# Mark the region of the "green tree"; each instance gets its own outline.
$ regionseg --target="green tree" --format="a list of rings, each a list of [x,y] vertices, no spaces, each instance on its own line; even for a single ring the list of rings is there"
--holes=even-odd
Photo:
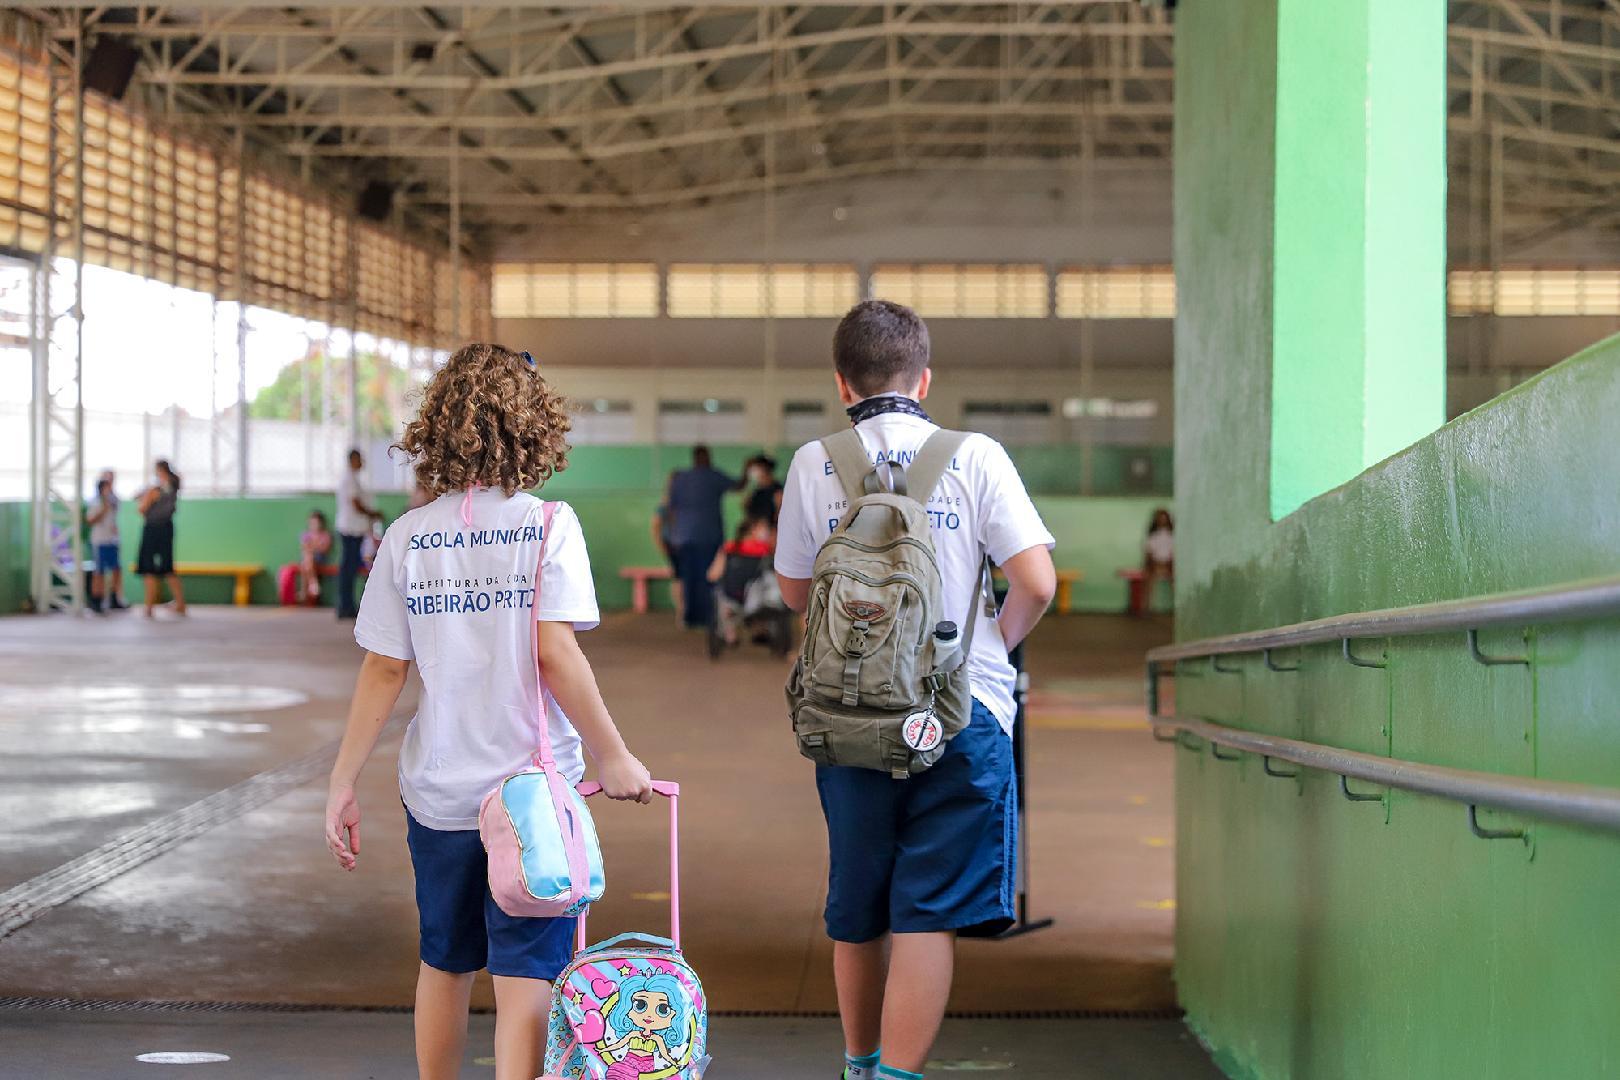
[[[253,418],[292,420],[318,420],[320,416],[320,389],[323,372],[329,371],[328,391],[331,416],[335,422],[346,423],[348,414],[347,377],[348,356],[328,356],[318,348],[282,368],[273,382],[259,390],[250,403],[249,414]],[[395,432],[410,381],[406,371],[375,353],[361,351],[355,358],[359,392],[360,432],[367,437],[391,437]],[[306,376],[308,389],[306,413],[305,382]]]

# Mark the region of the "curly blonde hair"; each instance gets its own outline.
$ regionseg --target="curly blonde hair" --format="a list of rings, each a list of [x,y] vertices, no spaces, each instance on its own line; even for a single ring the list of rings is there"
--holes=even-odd
[[[501,488],[507,495],[541,486],[553,473],[565,470],[570,446],[565,437],[572,425],[566,400],[551,388],[527,356],[495,344],[473,343],[459,348],[424,387],[418,416],[408,424],[396,447],[413,459],[417,484],[434,496],[476,485]]]

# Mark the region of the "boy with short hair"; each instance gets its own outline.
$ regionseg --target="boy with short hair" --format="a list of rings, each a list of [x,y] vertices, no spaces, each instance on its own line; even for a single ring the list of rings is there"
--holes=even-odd
[[[953,975],[955,935],[996,933],[1012,923],[1017,835],[1011,743],[1014,674],[1006,651],[1023,640],[1045,612],[1057,585],[1050,550],[1054,544],[1006,451],[991,438],[968,436],[932,493],[913,492],[926,502],[947,611],[979,620],[967,664],[973,702],[971,720],[932,767],[902,780],[875,769],[817,765],[817,784],[828,827],[831,862],[826,924],[834,945],[834,971],[845,1038],[847,1080],[914,1080],[920,1076],[944,1015]],[[873,299],[857,305],[842,319],[834,338],[835,381],[863,446],[872,461],[908,461],[937,428],[921,405],[931,385],[929,337],[922,319],[903,305]],[[792,461],[783,495],[775,564],[785,600],[797,611],[806,608],[815,557],[848,508],[847,495],[821,441],[802,446]],[[985,615],[979,596],[985,555],[1002,568],[1010,588],[997,618]]]
[[[86,518],[90,528],[89,537],[94,559],[90,605],[92,611],[121,610],[126,606],[122,601],[122,576],[120,560],[120,540],[117,516],[120,502],[114,491],[114,478],[111,470],[105,470],[98,479],[95,499]]]

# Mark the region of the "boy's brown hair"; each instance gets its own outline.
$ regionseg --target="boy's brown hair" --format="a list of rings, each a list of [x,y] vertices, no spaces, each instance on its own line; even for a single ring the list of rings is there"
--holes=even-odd
[[[569,446],[565,436],[572,425],[566,400],[548,385],[531,357],[496,344],[474,343],[459,348],[425,386],[417,417],[408,424],[396,447],[413,458],[417,484],[434,496],[476,485],[501,488],[507,495],[538,487],[554,473],[566,469]]]
[[[930,342],[927,327],[921,318],[909,307],[886,300],[867,300],[856,305],[840,321],[834,336],[835,370],[856,395],[867,397],[890,391],[908,391],[919,383],[930,362]]]

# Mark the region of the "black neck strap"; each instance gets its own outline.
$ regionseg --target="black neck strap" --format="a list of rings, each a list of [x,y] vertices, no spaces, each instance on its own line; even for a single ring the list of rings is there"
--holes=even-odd
[[[885,394],[864,399],[851,406],[846,410],[852,424],[856,425],[868,419],[884,414],[897,413],[913,416],[931,422],[931,417],[916,400],[897,394]]]

